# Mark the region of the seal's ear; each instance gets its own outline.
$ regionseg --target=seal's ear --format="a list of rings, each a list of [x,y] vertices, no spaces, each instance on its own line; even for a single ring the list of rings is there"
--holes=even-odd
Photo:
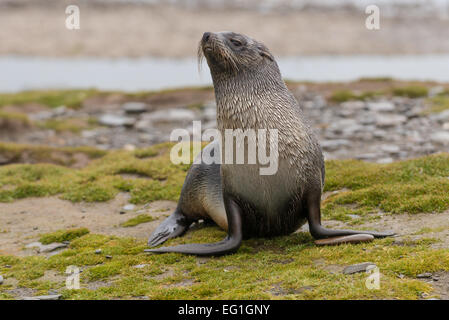
[[[269,51],[267,47],[261,44],[258,44],[257,47],[258,50],[260,55],[267,58],[271,61],[274,61],[274,57],[272,55]]]

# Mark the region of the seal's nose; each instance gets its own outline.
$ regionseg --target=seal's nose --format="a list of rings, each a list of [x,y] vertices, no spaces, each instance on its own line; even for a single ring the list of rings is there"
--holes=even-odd
[[[202,41],[204,43],[206,43],[209,39],[211,34],[210,32],[206,32],[203,34]]]

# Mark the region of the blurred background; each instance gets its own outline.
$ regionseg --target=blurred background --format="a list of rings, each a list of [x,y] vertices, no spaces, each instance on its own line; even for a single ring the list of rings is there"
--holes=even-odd
[[[293,80],[332,81],[346,81],[368,76],[388,76],[404,79],[449,81],[449,5],[447,0],[313,0],[230,0],[107,0],[62,1],[58,0],[0,0],[0,67],[2,71],[0,91],[16,91],[25,89],[48,88],[95,87],[99,89],[134,91],[193,85],[211,84],[207,70],[198,75],[195,58],[198,43],[204,31],[230,30],[246,34],[265,43],[277,58],[285,78]],[[65,26],[66,15],[65,8],[72,3],[80,8],[80,30],[68,30]],[[364,24],[368,16],[364,11],[369,4],[376,4],[380,10],[380,30],[368,30]]]
[[[168,140],[171,129],[191,126],[192,120],[203,120],[203,129],[215,126],[215,105],[209,70],[205,64],[199,73],[196,56],[198,43],[204,31],[230,30],[246,34],[265,43],[276,57],[284,78],[311,120],[321,140],[326,158],[356,158],[370,161],[387,162],[448,150],[449,146],[449,36],[449,0],[251,0],[247,1],[237,0],[86,0],[82,1],[40,0],[0,0],[0,141],[56,146],[92,146],[103,149],[138,148]],[[380,9],[380,30],[369,30],[365,24],[367,18],[366,7],[373,4]],[[80,12],[80,30],[66,29],[67,5],[78,5]],[[0,163],[34,162],[28,158],[19,159],[3,154]]]

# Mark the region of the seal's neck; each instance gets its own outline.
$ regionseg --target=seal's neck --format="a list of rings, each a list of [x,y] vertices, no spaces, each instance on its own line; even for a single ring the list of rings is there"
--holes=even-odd
[[[280,108],[284,104],[280,101],[286,98],[288,99],[291,95],[282,79],[278,68],[276,71],[271,65],[271,68],[252,70],[243,70],[234,74],[212,74],[217,105],[217,113],[218,127],[221,129],[233,129],[240,128],[244,129],[261,127],[268,122],[274,111],[273,108]]]

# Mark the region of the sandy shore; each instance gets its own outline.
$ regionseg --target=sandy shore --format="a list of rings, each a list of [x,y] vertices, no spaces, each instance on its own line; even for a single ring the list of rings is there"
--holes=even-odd
[[[65,5],[61,4],[50,6],[12,6],[0,7],[0,55],[12,54],[48,56],[93,56],[116,57],[122,56],[137,57],[144,56],[177,57],[195,56],[196,46],[203,32],[208,31],[231,30],[245,33],[266,43],[276,55],[361,54],[416,54],[445,53],[449,52],[449,39],[447,35],[449,20],[443,20],[426,17],[416,18],[381,18],[381,29],[377,31],[370,31],[365,28],[366,15],[362,12],[351,12],[342,10],[277,12],[263,13],[245,10],[209,10],[187,9],[165,6],[91,6],[81,3],[81,30],[72,31],[65,29]]]

